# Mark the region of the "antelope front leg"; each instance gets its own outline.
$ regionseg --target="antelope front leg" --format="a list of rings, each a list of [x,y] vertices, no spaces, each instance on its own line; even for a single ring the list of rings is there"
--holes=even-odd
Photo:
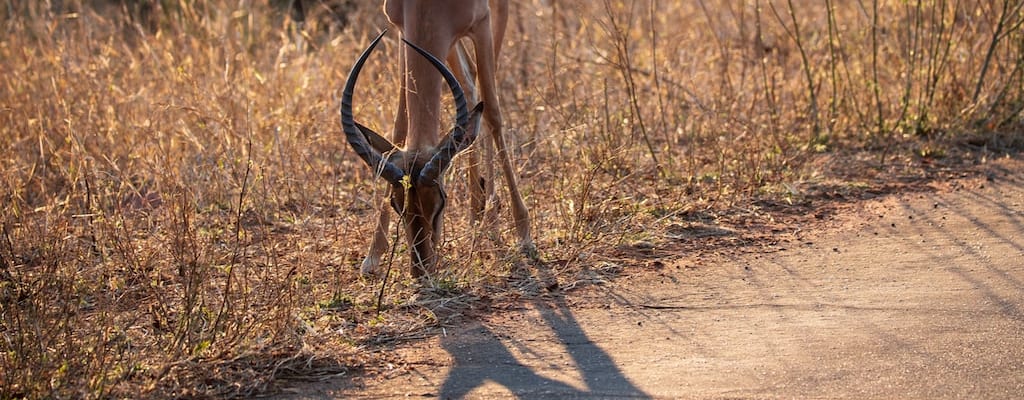
[[[369,248],[360,268],[361,273],[365,275],[375,274],[378,272],[382,256],[388,249],[389,245],[387,232],[390,226],[391,207],[388,200],[384,199],[378,208],[378,222]],[[407,139],[408,129],[407,105],[405,96],[400,96],[392,134],[392,139],[395,144],[403,145]],[[404,65],[407,50],[403,47],[399,54],[400,65]],[[400,93],[406,93],[406,82],[404,78],[400,82]]]
[[[381,258],[389,246],[387,233],[390,223],[390,216],[391,212],[389,207],[388,200],[384,200],[378,210],[379,217],[375,232],[367,254],[362,263],[360,270],[362,274],[367,275],[376,274],[379,269]]]

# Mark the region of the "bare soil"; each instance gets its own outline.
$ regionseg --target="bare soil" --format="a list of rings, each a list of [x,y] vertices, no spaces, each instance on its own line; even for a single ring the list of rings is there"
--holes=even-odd
[[[379,371],[322,382],[292,382],[277,393],[282,398],[390,398],[394,397],[493,398],[1021,398],[1024,394],[1024,161],[1004,159],[989,163],[982,171],[845,205],[824,218],[807,218],[803,225],[767,231],[768,239],[738,251],[696,251],[610,281],[562,293],[556,290],[499,307],[444,329],[428,339],[402,344],[394,349],[397,362]]]

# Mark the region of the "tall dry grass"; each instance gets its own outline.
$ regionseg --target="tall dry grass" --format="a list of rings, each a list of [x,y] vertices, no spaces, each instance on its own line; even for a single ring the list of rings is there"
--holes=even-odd
[[[436,286],[442,295],[413,297],[416,288],[400,276],[387,281],[382,311],[377,308],[378,281],[359,278],[355,272],[371,233],[374,208],[384,192],[343,141],[337,121],[339,89],[357,52],[387,23],[376,6],[355,8],[345,29],[309,22],[302,30],[266,1],[164,1],[142,20],[135,1],[124,7],[102,1],[0,2],[0,315],[0,397],[245,396],[265,390],[275,378],[340,373],[373,366],[384,356],[366,349],[399,338],[415,337],[477,299],[522,289],[507,278],[519,264],[507,227],[500,238],[478,237],[468,224],[466,186],[460,165],[450,175],[451,202],[443,251],[448,269]],[[547,2],[516,0],[500,65],[507,130],[542,254],[558,279],[572,282],[582,269],[601,269],[621,244],[657,239],[659,230],[696,212],[750,204],[753,199],[793,196],[793,187],[828,176],[831,165],[821,161],[854,150],[868,150],[867,168],[884,168],[914,156],[935,157],[956,143],[1000,149],[1020,146],[1024,99],[1024,1],[753,0]],[[365,71],[355,105],[362,121],[386,131],[393,116],[400,72],[393,61],[397,45],[393,34]],[[404,244],[398,243],[394,270],[405,270]]]

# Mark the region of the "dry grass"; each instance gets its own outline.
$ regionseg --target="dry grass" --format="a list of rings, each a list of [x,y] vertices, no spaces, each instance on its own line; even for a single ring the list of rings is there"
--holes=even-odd
[[[275,378],[332,376],[379,365],[388,355],[372,350],[389,341],[415,337],[478,304],[544,289],[518,277],[525,266],[514,251],[507,215],[501,223],[503,241],[476,237],[468,223],[462,166],[449,174],[452,197],[443,251],[449,271],[423,294],[406,280],[404,246],[398,246],[394,270],[403,272],[386,284],[382,313],[377,314],[379,281],[360,279],[355,272],[370,235],[375,204],[384,192],[342,139],[337,116],[339,89],[357,53],[386,22],[376,6],[356,9],[346,29],[332,29],[313,20],[304,36],[267,2],[169,1],[143,25],[97,0],[53,10],[43,2],[0,1],[0,314],[0,398],[163,396],[245,396],[264,391]],[[620,1],[557,2],[517,0],[501,61],[507,129],[549,278],[567,286],[622,270],[621,245],[659,245],[670,227],[761,199],[785,200],[798,195],[801,185],[828,180],[843,154],[864,150],[872,157],[853,168],[879,172],[938,158],[958,143],[998,150],[1020,145],[1024,99],[1024,1],[820,1],[796,0],[664,2]],[[362,120],[387,132],[398,87],[394,35],[365,71],[355,105]]]

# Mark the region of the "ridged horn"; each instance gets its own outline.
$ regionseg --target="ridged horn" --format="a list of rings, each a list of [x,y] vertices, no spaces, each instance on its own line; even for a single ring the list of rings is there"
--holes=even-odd
[[[424,57],[439,71],[449,87],[452,94],[456,110],[455,125],[449,137],[435,152],[428,163],[422,168],[416,181],[418,185],[429,186],[437,185],[440,174],[445,171],[455,155],[469,146],[476,139],[476,131],[475,122],[471,123],[470,113],[468,109],[464,91],[454,75],[442,61],[425,50],[403,38],[402,40]],[[473,112],[475,118],[482,110],[482,102],[476,106]]]
[[[483,109],[483,104],[481,101],[473,110],[470,117],[465,125],[456,126],[439,147],[429,161],[421,170],[417,180],[417,184],[423,186],[434,186],[438,185],[440,176],[448,167],[455,155],[469,147],[477,137],[480,117]]]
[[[343,92],[340,110],[342,126],[348,142],[356,153],[380,176],[393,185],[399,185],[405,174],[401,169],[386,159],[370,145],[355,121],[352,110],[352,97],[359,73],[368,57],[387,31],[385,28],[371,43],[363,52],[353,66],[348,76]]]

